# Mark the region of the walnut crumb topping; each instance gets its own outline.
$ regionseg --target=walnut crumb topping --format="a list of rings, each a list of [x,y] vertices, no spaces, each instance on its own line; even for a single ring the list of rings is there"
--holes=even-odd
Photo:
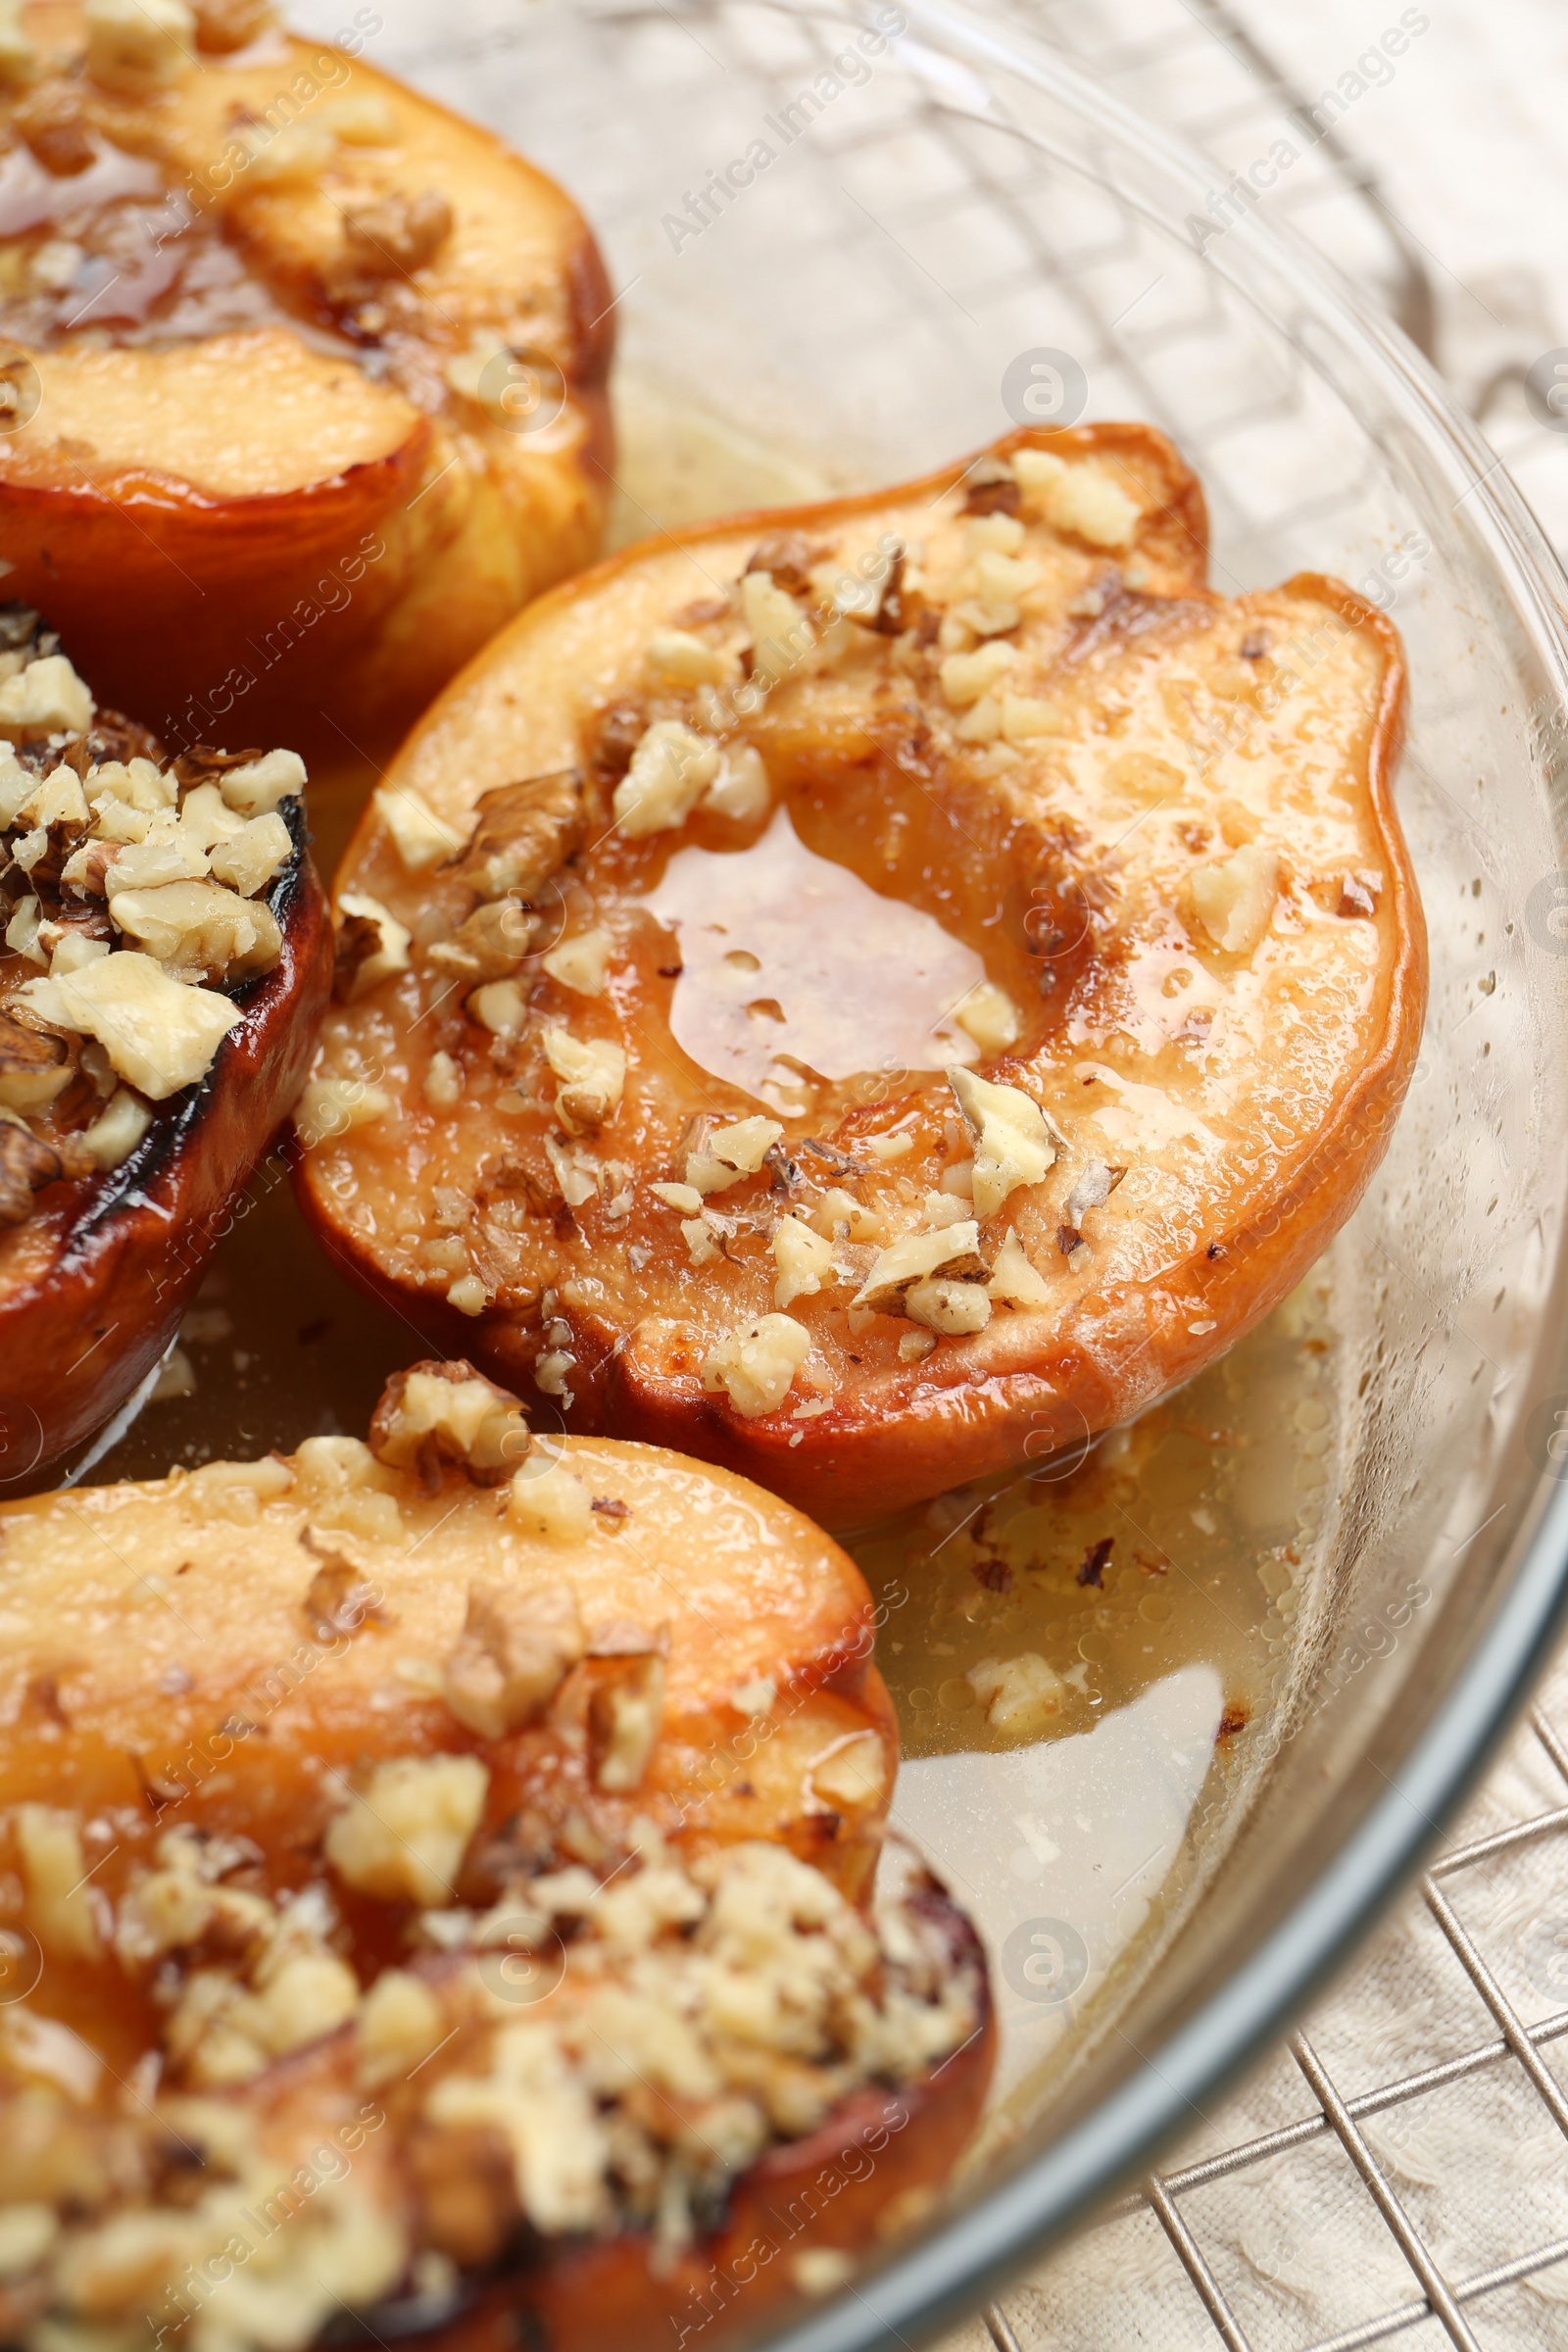
[[[477,1583],[470,1587],[465,1630],[443,1669],[443,1692],[449,1709],[463,1725],[493,1740],[538,1719],[586,1649],[586,1640],[575,1594],[566,1583],[522,1588]]]
[[[374,1410],[369,1427],[369,1451],[388,1468],[416,1470],[429,1491],[435,1491],[445,1465],[462,1469],[475,1486],[502,1486],[529,1453],[532,1440],[517,1399],[462,1359],[424,1361],[391,1377]]]
[[[281,809],[305,785],[305,766],[292,752],[227,754],[199,747],[170,762],[145,731],[98,708],[87,688],[29,608],[0,606],[0,889],[5,944],[21,964],[0,973],[0,1108],[29,1123],[30,1147],[9,1142],[6,1212],[13,1222],[27,1214],[17,1178],[37,1190],[60,1175],[85,1175],[118,1167],[150,1130],[154,1106],[206,1077],[222,1041],[243,1017],[231,992],[272,970],[282,955],[282,929],[266,896],[295,856],[294,836]],[[104,27],[120,23],[112,10],[100,14]]]

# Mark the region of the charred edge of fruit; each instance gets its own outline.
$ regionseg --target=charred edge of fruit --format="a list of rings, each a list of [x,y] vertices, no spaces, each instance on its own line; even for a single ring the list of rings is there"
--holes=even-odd
[[[226,1081],[227,1065],[247,1040],[243,1023],[220,1041],[209,1069],[196,1085],[173,1097],[171,1116],[156,1110],[147,1133],[129,1154],[101,1181],[68,1236],[65,1253],[67,1265],[100,1237],[102,1229],[169,1172],[194,1139],[216,1096]],[[289,831],[294,850],[264,899],[284,936],[284,956],[289,957],[296,944],[290,934],[295,917],[308,906],[310,895],[309,833],[303,795],[281,801],[277,808]],[[228,992],[231,1001],[248,1013],[277,981],[279,966]]]
[[[527,2299],[531,2281],[544,2281],[555,2262],[593,2245],[592,2239],[546,2240],[523,2224],[501,2259],[481,2270],[463,2272],[441,2298],[410,2292],[361,2310],[345,2308],[319,2332],[320,2352],[367,2352],[374,2344],[411,2343],[436,2352],[453,2324],[480,2314],[506,2319],[522,2352],[551,2352],[551,2344]],[[973,1921],[940,1878],[923,1868],[907,1889],[906,1902],[942,1932],[953,1970],[973,1966],[976,1985],[975,2024],[964,2041],[899,2089],[872,2082],[856,2087],[811,2132],[775,2142],[731,2180],[722,2215],[688,2250],[699,2257],[723,2237],[737,2196],[750,2185],[767,2186],[769,2176],[801,2164],[804,2173],[831,2160],[844,2139],[846,2120],[870,2096],[920,2103],[934,2093],[946,2070],[978,2042],[987,2043],[996,2032],[996,2009],[985,1948]],[[624,2233],[625,2241],[651,2251],[654,2233],[646,2228]]]

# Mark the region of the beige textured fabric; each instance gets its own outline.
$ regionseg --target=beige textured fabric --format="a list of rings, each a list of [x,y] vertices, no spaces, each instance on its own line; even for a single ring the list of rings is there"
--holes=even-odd
[[[1466,2314],[1489,2352],[1561,2352],[1568,2343],[1568,2142],[1518,2061],[1510,2057],[1367,2120],[1363,2131],[1378,2163],[1450,2285],[1560,2241],[1563,2260],[1474,2300]],[[1297,2352],[1417,2300],[1420,2289],[1366,2188],[1337,2139],[1328,2133],[1182,2196],[1179,2208],[1255,2352]],[[1408,1891],[1335,1987],[1304,2022],[1306,2036],[1347,2099],[1497,2040],[1498,2029],[1417,1887]],[[1214,2352],[1221,2340],[1159,2224],[1149,2210],[1092,2227],[1003,2301],[1024,2352],[1109,2352],[1148,2345],[1161,2352]],[[1568,1821],[1524,1844],[1441,1880],[1442,1891],[1526,2027],[1568,2007]],[[1282,2046],[1161,2163],[1165,2175],[1319,2111],[1294,2057]],[[1568,1783],[1528,1722],[1515,1731],[1444,1850],[1568,1806]],[[1568,1644],[1544,1677],[1538,1703],[1547,1725],[1568,1740]],[[1449,2339],[1429,2317],[1394,2340],[1426,2352]],[[1541,2049],[1552,2078],[1568,2091],[1568,2035]],[[992,2352],[992,2338],[977,2321],[943,2352]]]

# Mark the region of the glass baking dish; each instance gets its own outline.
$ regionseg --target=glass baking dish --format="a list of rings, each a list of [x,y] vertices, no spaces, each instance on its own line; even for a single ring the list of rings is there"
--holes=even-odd
[[[482,0],[456,19],[432,0],[377,0],[368,54],[502,131],[572,189],[604,241],[620,331],[620,540],[729,508],[898,481],[1023,422],[1143,416],[1169,431],[1205,481],[1214,524],[1214,584],[1233,591],[1311,568],[1340,573],[1395,617],[1412,662],[1412,726],[1399,793],[1431,926],[1433,1004],[1416,1081],[1367,1200],[1321,1270],[1233,1356],[1135,1429],[868,1532],[855,1544],[881,1601],[881,1661],[899,1698],[906,1752],[897,1815],[977,1915],[992,1950],[1004,2043],[997,2102],[956,2194],[783,2338],[798,2352],[913,2341],[953,2321],[1153,2150],[1343,1952],[1450,1807],[1543,1652],[1568,1582],[1568,1393],[1560,1219],[1568,1169],[1568,876],[1562,869],[1565,647],[1561,572],[1496,462],[1397,333],[1203,165],[1025,37],[920,0],[846,13],[750,0]],[[392,1316],[356,1298],[302,1234],[275,1159],[250,1189],[160,1396],[80,1473],[101,1478],[353,1428],[416,1341]],[[1002,1636],[1047,1646],[1082,1700],[1056,1740],[1009,1749],[985,1733],[962,1665]],[[1111,1590],[1044,1570],[1009,1599],[983,1574],[997,1528],[1017,1550],[1072,1559],[1113,1529],[1126,1572]],[[315,780],[318,850],[329,863],[368,775],[353,765]],[[717,2279],[685,2332],[744,2323],[745,2279]]]

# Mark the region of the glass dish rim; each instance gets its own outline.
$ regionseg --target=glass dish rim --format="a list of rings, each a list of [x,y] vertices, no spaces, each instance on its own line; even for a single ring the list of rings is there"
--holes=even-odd
[[[1552,1638],[1568,1618],[1568,1484],[1541,1509],[1475,1649],[1419,1740],[1391,1774],[1383,1794],[1254,1952],[1128,2078],[1048,2148],[816,2313],[765,2340],[770,2352],[863,2352],[925,2341],[965,2320],[1065,2227],[1140,2169],[1216,2088],[1233,2077],[1333,1973],[1409,1877],[1470,1788],[1527,1694]],[[1467,467],[1472,521],[1518,606],[1532,616],[1532,640],[1560,701],[1568,701],[1568,578],[1519,490],[1485,440],[1401,330],[1297,233],[1251,209],[1232,223],[1226,241],[1266,256],[1291,281],[1293,294],[1379,375],[1425,450],[1447,472]],[[899,0],[906,35],[979,68],[1000,67],[1060,100],[1124,151],[1135,145],[1190,184],[1197,206],[1213,177],[1200,151],[1109,93],[1042,37],[1011,26],[1001,30],[945,0]]]

